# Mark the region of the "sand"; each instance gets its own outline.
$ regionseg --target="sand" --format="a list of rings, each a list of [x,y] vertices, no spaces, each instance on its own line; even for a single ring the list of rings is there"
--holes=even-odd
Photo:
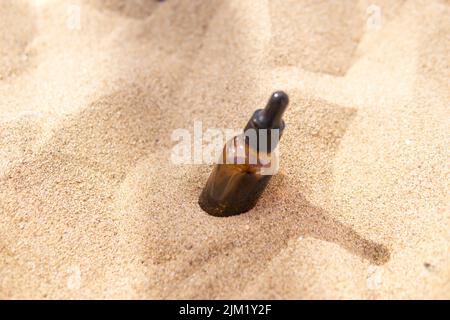
[[[232,0],[197,1],[54,0],[0,0],[0,298],[136,298],[155,299],[178,298],[371,299],[450,298],[449,112],[450,102],[450,3],[446,1],[274,1]],[[170,160],[173,129],[192,129],[195,120],[203,122],[203,128],[242,128],[255,108],[262,107],[273,90],[284,89],[292,101],[285,115],[286,128],[280,145],[281,167],[253,211],[230,218],[210,217],[196,203],[211,170],[211,165],[174,165]]]

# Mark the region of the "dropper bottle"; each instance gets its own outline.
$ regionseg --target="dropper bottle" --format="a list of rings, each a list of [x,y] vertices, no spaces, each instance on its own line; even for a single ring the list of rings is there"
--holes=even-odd
[[[234,137],[225,144],[219,163],[214,168],[199,198],[199,206],[210,215],[223,217],[235,215],[246,212],[253,208],[267,185],[271,177],[278,170],[278,155],[276,148],[285,126],[282,116],[289,102],[287,94],[282,91],[277,91],[272,94],[265,108],[256,110],[248,122],[242,134]]]

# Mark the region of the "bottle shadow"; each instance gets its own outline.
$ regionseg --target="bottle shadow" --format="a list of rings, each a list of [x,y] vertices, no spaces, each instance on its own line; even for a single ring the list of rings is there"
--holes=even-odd
[[[289,238],[310,237],[320,240],[334,243],[345,249],[351,253],[364,259],[369,260],[371,264],[381,265],[387,262],[390,257],[390,252],[387,246],[368,239],[364,237],[354,230],[351,226],[333,218],[333,214],[309,202],[302,194],[302,189],[298,189],[295,193],[292,189],[290,193],[296,199],[295,202],[299,210],[295,211],[286,212],[286,216],[285,229],[277,232],[289,233]],[[280,189],[275,187],[278,185],[288,185],[292,182],[285,175],[281,174],[272,178],[273,185],[266,191],[275,198],[280,195]],[[273,216],[269,215],[263,222],[271,225],[276,222],[276,215]],[[286,190],[281,192],[285,195]]]

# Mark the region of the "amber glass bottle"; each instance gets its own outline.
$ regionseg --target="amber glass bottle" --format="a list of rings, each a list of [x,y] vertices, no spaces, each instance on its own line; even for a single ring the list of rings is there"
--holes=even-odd
[[[275,151],[285,125],[282,116],[289,102],[288,96],[282,90],[273,93],[265,108],[256,110],[246,126],[243,133],[230,140],[224,147],[220,161],[214,168],[199,198],[199,206],[208,213],[215,216],[230,216],[246,212],[254,207],[276,169],[278,165],[278,155]]]

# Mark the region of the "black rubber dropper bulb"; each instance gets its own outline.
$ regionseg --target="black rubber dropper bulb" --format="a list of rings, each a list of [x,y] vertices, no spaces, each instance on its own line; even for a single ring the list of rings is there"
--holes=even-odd
[[[267,149],[263,147],[263,150],[260,150],[262,145],[258,143],[258,146],[250,145],[255,149],[261,151],[270,152],[276,147],[279,139],[272,141],[271,137],[272,129],[278,129],[279,137],[280,138],[285,126],[285,124],[282,117],[288,105],[289,101],[288,95],[282,91],[276,91],[270,97],[265,108],[256,110],[244,129],[245,133],[249,129],[255,129],[259,141],[259,129],[267,129],[267,144],[262,144],[263,146],[268,145]]]

